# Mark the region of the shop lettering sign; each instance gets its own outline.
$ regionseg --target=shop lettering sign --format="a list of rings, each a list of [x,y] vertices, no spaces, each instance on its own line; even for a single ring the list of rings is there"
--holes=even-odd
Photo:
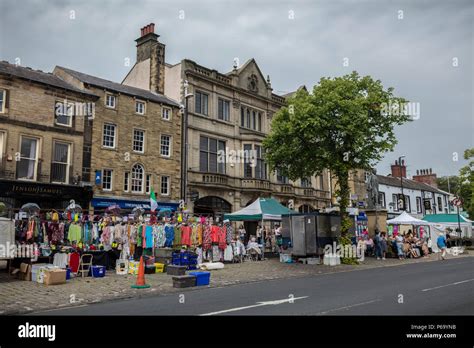
[[[62,190],[60,188],[56,188],[39,186],[26,186],[18,185],[14,184],[12,188],[12,192],[17,193],[21,193],[42,194],[49,194],[58,195],[62,194]]]

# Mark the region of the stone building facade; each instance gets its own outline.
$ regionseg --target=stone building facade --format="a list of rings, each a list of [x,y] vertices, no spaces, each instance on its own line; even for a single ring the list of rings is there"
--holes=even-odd
[[[251,59],[241,66],[226,74],[201,66],[191,60],[184,60],[175,65],[167,65],[165,72],[165,93],[175,98],[183,99],[183,82],[188,81],[188,92],[193,94],[188,106],[189,118],[189,160],[188,164],[189,196],[194,199],[190,204],[195,212],[236,211],[248,205],[259,196],[273,196],[285,205],[291,205],[294,209],[302,211],[316,210],[327,206],[329,202],[329,190],[326,172],[323,176],[293,182],[284,177],[270,171],[264,160],[262,142],[265,136],[269,133],[273,116],[286,102],[285,98],[273,93],[269,77],[265,78],[255,60]],[[229,154],[221,164],[215,154],[215,149],[224,151]],[[253,150],[254,164],[250,163],[247,150]],[[235,160],[231,155],[236,154]]]
[[[62,67],[56,67],[53,73],[80,89],[89,91],[99,96],[95,110],[95,115],[92,125],[91,170],[95,178],[94,187],[94,196],[91,204],[94,210],[100,210],[115,203],[124,209],[132,209],[137,206],[149,208],[149,198],[152,187],[157,197],[159,208],[177,209],[180,190],[180,155],[181,117],[178,103],[158,93],[113,82]]]
[[[188,121],[187,204],[189,210],[199,214],[212,214],[235,211],[248,205],[259,196],[273,196],[283,203],[301,211],[317,210],[329,205],[330,200],[328,176],[326,172],[320,177],[292,182],[276,173],[271,173],[263,158],[262,140],[269,133],[272,117],[286,102],[285,97],[274,94],[269,77],[265,78],[254,58],[248,61],[240,67],[236,65],[232,71],[226,74],[207,68],[187,59],[173,65],[164,63],[164,45],[150,42],[148,47],[159,47],[155,61],[160,64],[154,71],[160,71],[159,86],[164,83],[164,93],[172,99],[180,101],[185,106],[184,85],[187,80],[187,93],[191,93],[193,97],[188,98]],[[151,90],[157,85],[154,80],[152,60],[142,59],[139,46],[137,52],[137,62],[122,83],[132,86]],[[154,32],[150,39],[157,40],[158,36]],[[161,76],[164,67],[164,81]]]
[[[84,153],[84,141],[90,133],[89,118],[93,116],[93,106],[97,98],[93,93],[81,90],[51,74],[11,64],[7,62],[0,62],[0,200],[10,208],[19,208],[26,203],[35,203],[44,209],[63,209],[68,205],[70,199],[74,199],[78,204],[87,205],[91,197],[92,188],[89,184],[90,160]]]

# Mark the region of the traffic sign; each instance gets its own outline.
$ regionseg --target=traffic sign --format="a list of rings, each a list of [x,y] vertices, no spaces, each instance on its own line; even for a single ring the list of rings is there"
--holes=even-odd
[[[462,202],[463,203],[461,198],[457,197],[455,198],[454,198],[452,202],[454,206],[458,207],[462,206]]]

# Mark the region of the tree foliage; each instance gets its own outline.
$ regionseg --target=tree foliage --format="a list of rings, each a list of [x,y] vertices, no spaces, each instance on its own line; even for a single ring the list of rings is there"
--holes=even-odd
[[[356,169],[371,169],[382,157],[385,152],[392,151],[397,141],[393,130],[395,125],[399,125],[409,120],[409,116],[404,113],[401,106],[406,102],[403,98],[395,97],[392,88],[384,89],[380,80],[374,80],[370,76],[360,77],[356,71],[346,76],[331,78],[322,78],[310,93],[300,90],[288,100],[288,106],[281,108],[273,119],[270,133],[263,142],[266,152],[266,159],[272,170],[278,169],[292,180],[313,175],[319,175],[327,168],[337,180],[339,188],[336,194],[340,199],[340,208],[343,219],[349,202],[349,189],[348,182],[349,172]],[[343,234],[347,231],[344,227]]]
[[[463,208],[468,214],[470,219],[474,219],[474,148],[470,149],[466,149],[464,153],[464,159],[469,160],[468,164],[460,169],[458,176],[449,176],[449,187],[448,184],[448,177],[441,177],[436,180],[439,188],[445,191],[449,191],[462,199],[463,203]]]

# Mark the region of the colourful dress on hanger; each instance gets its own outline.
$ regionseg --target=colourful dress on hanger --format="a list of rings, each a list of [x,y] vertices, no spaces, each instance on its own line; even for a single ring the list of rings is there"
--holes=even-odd
[[[209,225],[205,225],[204,227],[203,234],[203,250],[206,251],[211,249],[212,243],[211,232],[211,228]]]
[[[185,245],[189,247],[191,246],[191,227],[189,226],[182,226],[181,229],[181,245]]]

